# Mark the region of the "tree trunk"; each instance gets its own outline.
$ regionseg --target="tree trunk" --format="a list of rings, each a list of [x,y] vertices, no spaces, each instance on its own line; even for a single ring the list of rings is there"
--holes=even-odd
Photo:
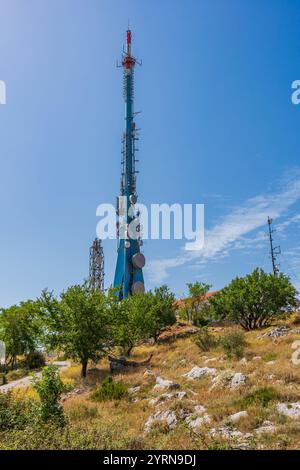
[[[86,378],[87,372],[88,361],[87,359],[83,359],[81,363],[82,367],[81,372],[81,376],[82,378]]]

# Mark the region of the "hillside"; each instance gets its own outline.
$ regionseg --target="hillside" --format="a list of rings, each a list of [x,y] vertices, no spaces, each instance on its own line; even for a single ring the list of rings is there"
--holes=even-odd
[[[74,389],[64,397],[63,404],[69,423],[66,431],[56,430],[46,435],[36,430],[31,433],[17,432],[5,432],[0,437],[0,448],[78,448],[133,449],[299,449],[300,429],[300,367],[292,363],[292,343],[300,337],[300,328],[295,316],[287,323],[246,333],[246,349],[241,359],[227,358],[220,347],[202,353],[193,340],[195,335],[174,339],[172,333],[165,334],[164,343],[153,345],[142,345],[134,350],[132,358],[138,361],[145,360],[151,352],[153,356],[150,366],[130,369],[114,375],[114,380],[124,382],[129,388],[128,396],[119,400],[96,402],[91,399],[91,393],[109,372],[108,363],[105,359],[91,369],[84,384],[79,377],[79,366],[75,364],[61,373],[64,381],[73,384]],[[214,326],[209,329],[217,337],[232,331],[233,326]],[[31,389],[14,393],[34,395]],[[182,329],[177,327],[177,334]]]

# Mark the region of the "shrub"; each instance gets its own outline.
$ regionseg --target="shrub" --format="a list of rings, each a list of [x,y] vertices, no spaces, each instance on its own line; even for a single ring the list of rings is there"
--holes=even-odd
[[[238,403],[242,408],[246,408],[253,405],[259,405],[264,408],[268,407],[269,403],[273,401],[277,400],[281,398],[279,393],[272,387],[265,387],[256,390],[253,392],[245,396],[245,397],[238,401]]]
[[[0,386],[3,385],[7,384],[6,383],[6,374],[4,373],[0,373]]]
[[[244,333],[237,331],[232,331],[228,333],[227,333],[221,337],[219,341],[224,350],[228,357],[232,357],[235,356],[236,358],[240,358],[243,356],[245,347],[246,345],[245,337]]]
[[[210,350],[214,348],[218,345],[218,342],[216,338],[209,332],[208,328],[204,327],[195,335],[194,340],[195,344],[199,347],[201,351],[205,352]]]
[[[90,419],[96,417],[98,413],[98,410],[96,406],[88,406],[88,405],[84,403],[75,404],[77,405],[69,411],[69,415],[71,419],[75,421],[78,420]]]
[[[44,355],[39,351],[31,351],[26,357],[26,361],[25,359],[26,365],[29,369],[38,369],[44,367],[46,364]]]
[[[242,278],[237,277],[226,287],[216,295],[210,299],[216,317],[220,319],[225,318],[240,324],[244,329],[249,330],[268,326],[274,319],[290,313],[296,304],[296,296],[297,292],[291,283],[289,278],[281,273],[280,275],[267,274],[262,270],[257,268],[250,274]]]
[[[40,408],[40,416],[42,421],[45,422],[51,421],[63,426],[65,423],[63,409],[59,401],[62,394],[67,391],[67,387],[63,383],[60,377],[58,369],[56,366],[51,365],[44,368],[42,372],[41,378],[34,380],[34,388],[37,392],[40,398],[41,403]]]
[[[112,377],[108,375],[103,381],[99,387],[92,393],[91,398],[95,401],[118,400],[123,398],[128,395],[128,388],[123,382],[119,381],[113,381]]]
[[[7,382],[9,382],[17,380],[22,378],[28,375],[28,370],[23,368],[22,369],[18,369],[9,371],[6,375]]]
[[[11,391],[7,393],[0,393],[0,430],[3,431],[15,429],[22,430],[27,426],[34,423],[37,415],[36,410],[37,410],[35,402],[26,398],[21,398],[12,394]]]

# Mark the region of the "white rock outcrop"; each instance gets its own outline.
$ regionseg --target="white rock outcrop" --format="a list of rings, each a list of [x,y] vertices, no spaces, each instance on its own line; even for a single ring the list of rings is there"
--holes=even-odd
[[[169,380],[161,378],[159,375],[156,379],[156,384],[153,389],[154,390],[173,389],[179,388],[179,384],[173,382]]]
[[[205,367],[201,367],[195,366],[188,372],[182,375],[185,377],[191,380],[193,380],[204,377],[205,376],[214,376],[217,374],[217,370],[214,368]]]
[[[242,419],[248,417],[248,415],[247,411],[241,411],[236,413],[235,413],[229,416],[229,417],[226,419],[232,423],[236,423]]]
[[[149,417],[144,426],[144,430],[145,432],[149,432],[154,424],[157,423],[162,423],[166,424],[169,430],[170,430],[175,428],[177,424],[177,420],[175,412],[170,410],[167,410],[163,411],[159,411]]]
[[[300,402],[297,402],[293,403],[278,403],[276,408],[277,408],[278,413],[283,415],[292,419],[296,419],[300,418]]]
[[[230,370],[226,370],[220,374],[212,379],[212,385],[211,390],[215,389],[216,388],[228,387],[232,389],[235,389],[246,383],[247,379],[245,375],[240,372],[234,372]]]
[[[260,427],[254,430],[255,434],[259,435],[264,434],[272,434],[276,432],[277,430],[277,428],[272,422],[268,421],[264,421]]]

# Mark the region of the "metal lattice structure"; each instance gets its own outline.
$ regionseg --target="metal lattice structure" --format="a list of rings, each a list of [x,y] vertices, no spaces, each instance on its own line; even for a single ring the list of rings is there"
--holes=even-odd
[[[93,242],[90,248],[89,271],[89,279],[91,287],[104,293],[104,254],[101,239],[96,238]]]
[[[273,237],[274,229],[272,229],[272,225],[273,221],[274,220],[269,217],[268,218],[269,237],[270,247],[270,252],[272,263],[272,268],[274,276],[277,276],[279,273],[279,265],[277,262],[277,256],[281,254],[281,250],[280,246],[275,246],[274,248],[274,242]]]
[[[122,151],[122,159],[121,182],[120,197],[117,198],[117,209],[116,207],[117,218],[118,252],[114,281],[114,287],[118,289],[118,293],[119,299],[123,299],[134,293],[145,291],[143,274],[142,270],[145,264],[145,258],[140,249],[142,242],[140,228],[140,213],[134,208],[137,200],[136,187],[136,173],[135,164],[137,161],[135,157],[136,147],[136,141],[138,141],[138,130],[134,121],[136,113],[133,112],[134,90],[134,70],[135,64],[139,62],[133,56],[131,50],[131,31],[127,29],[126,36],[126,48],[123,53],[122,61],[123,73],[123,87],[125,106],[125,128],[122,141],[123,146]],[[135,232],[134,237],[129,229],[134,225],[136,234]]]

